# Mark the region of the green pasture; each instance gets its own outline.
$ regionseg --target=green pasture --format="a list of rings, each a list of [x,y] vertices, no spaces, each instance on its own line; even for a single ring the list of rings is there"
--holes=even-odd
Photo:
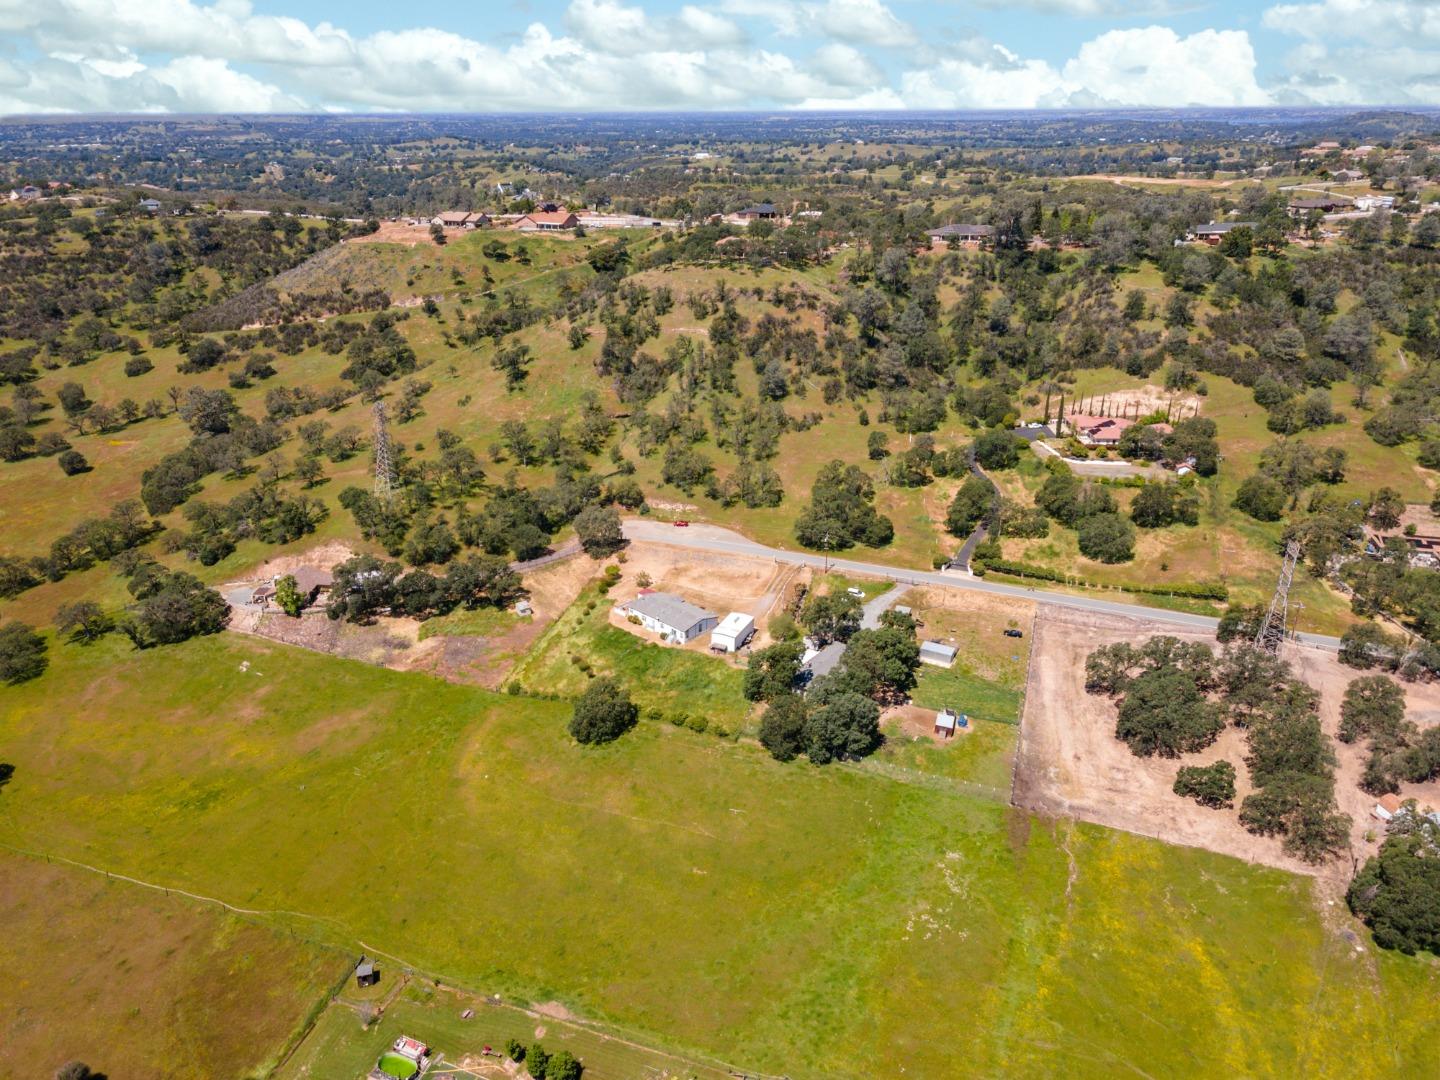
[[[50,671],[34,682],[0,691],[0,746],[15,775],[0,795],[0,840],[215,897],[265,914],[254,917],[352,952],[372,951],[441,981],[521,1002],[551,1001],[657,1044],[791,1077],[867,1076],[904,1067],[909,1075],[1424,1077],[1440,1053],[1440,972],[1431,961],[1377,953],[1307,879],[1096,827],[1033,818],[899,761],[889,770],[773,763],[759,748],[644,720],[615,745],[580,748],[566,736],[567,704],[474,690],[235,635],[137,654],[116,638],[92,647],[55,646]]]

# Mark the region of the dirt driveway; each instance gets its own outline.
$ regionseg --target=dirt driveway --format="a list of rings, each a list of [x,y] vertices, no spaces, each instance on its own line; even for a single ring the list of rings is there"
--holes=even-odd
[[[1289,870],[1339,880],[1351,874],[1351,860],[1345,857],[1318,868],[1284,854],[1279,838],[1258,837],[1244,830],[1238,819],[1239,802],[1253,790],[1243,761],[1248,746],[1243,731],[1228,726],[1210,749],[1175,760],[1137,758],[1114,734],[1116,710],[1111,699],[1084,691],[1085,657],[1098,646],[1124,640],[1138,643],[1157,633],[1214,644],[1214,636],[1145,621],[1042,605],[1031,644],[1032,654],[1012,796],[1016,806],[1076,818]],[[1374,851],[1384,830],[1369,813],[1375,802],[1357,787],[1366,752],[1335,742],[1338,768],[1336,794],[1341,810],[1352,817],[1352,853],[1361,858]],[[1286,654],[1299,676],[1322,693],[1321,722],[1331,736],[1338,729],[1340,699],[1348,682],[1359,674],[1342,666],[1331,652],[1288,645]],[[1179,766],[1212,763],[1223,758],[1237,766],[1236,810],[1211,810],[1175,795],[1171,789]],[[1408,715],[1423,727],[1440,722],[1440,685],[1406,685]],[[1408,786],[1402,795],[1440,806],[1440,783]]]

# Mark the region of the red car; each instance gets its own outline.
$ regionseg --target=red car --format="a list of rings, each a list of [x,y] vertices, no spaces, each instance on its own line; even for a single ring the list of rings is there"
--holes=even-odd
[[[682,520],[677,520],[673,523],[674,527],[688,527],[690,523],[688,520]]]

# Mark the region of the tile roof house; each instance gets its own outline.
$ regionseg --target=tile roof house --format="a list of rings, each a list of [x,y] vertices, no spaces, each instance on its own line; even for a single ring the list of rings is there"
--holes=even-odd
[[[1118,444],[1125,430],[1132,426],[1135,421],[1122,417],[1104,417],[1075,414],[1064,417],[1064,423],[1069,424],[1072,432],[1081,442],[1088,445],[1111,446]]]
[[[514,224],[514,228],[520,231],[561,231],[573,229],[578,225],[578,218],[574,213],[567,211],[543,212],[536,211],[522,216]]]

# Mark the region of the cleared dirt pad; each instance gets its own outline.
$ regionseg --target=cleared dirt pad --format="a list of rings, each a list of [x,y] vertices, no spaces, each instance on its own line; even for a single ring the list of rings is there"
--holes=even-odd
[[[1062,814],[1184,845],[1198,847],[1297,872],[1336,878],[1349,876],[1349,858],[1316,868],[1284,854],[1279,838],[1257,837],[1245,831],[1238,822],[1239,802],[1252,791],[1245,765],[1246,739],[1242,731],[1229,726],[1209,750],[1174,760],[1137,758],[1114,734],[1115,706],[1110,699],[1084,691],[1085,657],[1098,646],[1124,640],[1138,643],[1157,633],[1214,644],[1213,634],[1184,631],[1144,620],[1091,614],[1042,605],[1035,627],[1032,658],[1012,795],[1016,805],[1053,814]],[[1226,758],[1237,767],[1237,809],[1212,811],[1173,794],[1172,785],[1180,765],[1209,763]],[[1338,726],[1340,700],[1347,683],[1360,674],[1340,665],[1333,653],[1289,646],[1286,654],[1299,676],[1322,693],[1322,724],[1332,737]],[[1351,816],[1354,853],[1361,858],[1376,846],[1365,839],[1367,831],[1384,834],[1369,813],[1375,802],[1357,788],[1366,753],[1335,741],[1338,763],[1336,793],[1341,810]],[[1423,727],[1440,721],[1440,687],[1429,685],[1406,686],[1409,716]],[[1402,794],[1440,805],[1440,784],[1410,785]]]

